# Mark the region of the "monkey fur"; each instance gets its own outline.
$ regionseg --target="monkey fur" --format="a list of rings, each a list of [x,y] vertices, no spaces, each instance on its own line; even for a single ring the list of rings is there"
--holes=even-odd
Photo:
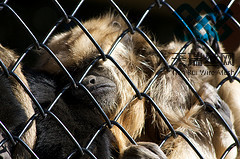
[[[115,126],[103,132],[89,148],[99,158],[111,157],[122,158],[167,158],[198,158],[196,153],[185,140],[179,135],[175,138],[171,137],[162,145],[161,149],[155,144],[160,144],[166,135],[170,134],[170,130],[148,98],[133,98],[136,94],[127,80],[110,59],[104,60],[100,59],[90,70],[81,82],[95,98],[109,118],[113,120],[129,101],[132,101],[127,106],[117,121],[140,144],[132,145],[123,133]],[[146,92],[161,110],[176,131],[181,132],[190,140],[204,158],[210,159],[219,158],[230,145],[235,142],[225,127],[214,113],[199,102],[196,97],[186,83],[174,69],[164,69],[158,76]],[[194,66],[184,61],[177,62],[175,66],[178,70],[182,71],[205,103],[209,103],[217,109],[234,132],[239,136],[239,125],[237,112],[239,112],[239,98],[240,84],[236,82],[224,84],[220,89],[219,94],[215,88],[225,76],[217,74],[210,76],[198,74],[192,75],[190,71],[200,72],[200,70],[210,71],[215,68],[208,65],[207,59],[201,66]],[[160,57],[138,32],[133,34],[128,33],[124,36],[111,53],[111,57],[121,66],[138,90],[142,92],[146,89],[151,81],[160,70],[166,66]],[[105,120],[100,120],[102,116],[96,111],[94,105],[83,89],[71,86],[57,102],[52,111],[63,123],[82,145],[86,145],[91,138],[91,134],[97,130],[99,126],[103,124]],[[81,29],[77,26],[70,30],[53,36],[47,45],[72,75],[75,81],[79,81],[89,64],[100,55],[97,49]],[[39,71],[38,75],[26,74],[31,90],[41,104],[49,106],[56,97],[57,92],[71,82],[64,72],[46,50],[41,48],[39,60],[35,67],[34,73]],[[62,158],[66,157],[76,150],[76,145],[69,138],[61,127],[48,115],[46,119],[37,119],[37,139],[34,150],[37,155],[47,158],[44,154],[48,153],[49,157]],[[90,19],[83,24],[100,46],[105,54],[109,52],[117,38],[126,30],[127,26],[121,18],[112,14],[107,14],[98,18]],[[173,63],[174,58],[185,43],[175,40],[169,44],[159,46],[154,42],[169,64]],[[187,53],[198,54],[200,45],[192,44],[185,51],[184,57],[189,58]],[[237,158],[237,149],[235,146],[225,158]],[[223,47],[219,43],[220,53],[224,53]],[[18,109],[29,110],[19,104]],[[202,50],[208,57],[208,50],[203,48]],[[118,157],[113,151],[120,152]],[[237,70],[232,65],[230,69]],[[36,132],[32,136],[36,137]],[[32,107],[31,103],[28,107]]]
[[[0,120],[10,132],[17,136],[20,134],[19,130],[22,130],[27,121],[34,115],[34,110],[30,98],[27,94],[24,89],[19,83],[13,76],[7,75],[11,72],[6,72],[2,67],[0,70],[1,74],[0,81],[0,93],[1,91],[0,100],[1,102]],[[0,56],[2,62],[8,70],[11,70],[18,57],[17,57],[13,51],[4,47],[0,44]],[[32,149],[34,147],[36,139],[36,125],[34,121],[31,126],[20,138]],[[24,157],[29,158],[30,156],[26,149],[24,149],[22,145],[18,144],[13,150],[9,150],[4,154],[6,159],[11,155],[7,155],[12,151],[13,158],[17,158],[21,156],[26,156]],[[21,65],[19,65],[14,72],[22,81],[27,87],[29,87],[26,79],[21,70]],[[6,137],[6,133],[4,133],[1,128],[0,135]],[[6,143],[9,144],[11,143]]]

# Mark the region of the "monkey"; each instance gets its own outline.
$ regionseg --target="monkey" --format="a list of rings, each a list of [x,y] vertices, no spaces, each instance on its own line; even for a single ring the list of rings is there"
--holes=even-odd
[[[81,99],[75,99],[76,95],[72,94],[76,94],[84,96],[86,95],[81,89],[77,90],[68,90],[62,99],[60,98],[53,109],[54,114],[58,116],[61,121],[67,126],[69,130],[80,144],[85,146],[90,141],[94,134],[105,121],[101,120],[102,116],[98,112],[90,100],[85,101],[87,97],[84,97],[85,100]],[[32,144],[31,148],[38,158],[66,158],[72,154],[72,158],[79,158],[80,155],[83,158],[90,158],[85,151],[83,157],[77,148],[76,142],[75,144],[63,129],[49,114],[47,117],[38,117],[32,126],[36,132],[29,134],[26,134],[32,137],[24,140],[29,146]],[[40,72],[36,73],[31,70],[23,68],[24,74],[22,72],[22,67],[18,65],[18,73],[31,91],[39,103],[41,103],[44,109],[55,99],[57,90],[59,89],[56,82],[46,74]],[[120,158],[117,147],[113,144],[116,143],[115,138],[108,128],[103,128],[94,141],[89,145],[88,152],[92,153],[94,157],[101,158]],[[27,99],[21,98],[22,102],[27,102],[22,104],[30,104],[24,107],[21,105],[12,104],[18,111],[16,115],[8,118],[3,115],[11,115],[12,110],[14,113],[14,108],[10,107],[6,108],[8,114],[1,114],[1,121],[5,124],[7,128],[12,129],[8,124],[12,124],[12,127],[16,127],[16,129],[22,129],[22,127],[15,126],[19,122],[13,121],[8,121],[5,119],[19,120],[19,115],[21,118],[23,114],[19,114],[30,109],[32,112],[31,116],[35,113],[40,114],[38,109],[32,105],[31,101],[21,86],[14,86],[13,88],[17,89],[20,97],[24,97]],[[134,146],[127,151],[138,151],[140,152],[135,154],[128,152],[126,152],[123,157],[126,158],[165,158],[165,156],[158,146],[159,145],[152,143],[146,145],[144,142]],[[7,153],[1,153],[1,157],[6,158],[31,158],[30,154],[27,153],[23,147],[17,148],[19,146],[5,145],[9,152]],[[13,66],[18,58],[12,50],[2,47],[1,48],[1,60],[10,62]],[[115,93],[108,96],[107,91],[105,95],[102,99],[104,104],[109,104],[111,98],[115,98]],[[87,88],[89,83],[91,88],[95,85],[92,82],[92,76],[83,80]],[[10,89],[2,84],[1,89],[6,92]],[[8,102],[12,101],[14,96],[8,96]],[[114,86],[111,90],[112,93],[116,91]],[[8,59],[4,59],[4,55],[9,55]],[[1,106],[8,106],[3,101]],[[103,82],[108,79],[106,78],[99,82]],[[12,79],[12,80],[18,85],[20,84]],[[141,152],[142,148],[146,152]],[[96,83],[96,86],[100,84],[102,83]],[[19,123],[24,125],[26,121],[23,123]],[[19,153],[20,150],[24,153]],[[12,60],[10,56],[14,57]],[[71,97],[73,101],[69,100]],[[153,149],[154,151],[148,150]]]
[[[39,158],[66,158],[76,151],[76,157],[81,156],[76,149],[76,143],[71,142],[71,141],[61,126],[56,126],[58,123],[49,115],[45,118],[42,119],[36,106],[32,106],[31,99],[27,96],[26,101],[21,101],[24,106],[14,104],[13,106],[22,111],[28,111],[32,110],[32,114],[28,116],[30,118],[36,112],[40,116],[36,120],[37,125],[31,125],[38,131],[31,134],[34,140],[30,138],[26,139],[26,143],[32,141],[32,146],[30,147]],[[64,124],[68,125],[68,129],[80,143],[80,145],[86,145],[102,123],[101,117],[97,112],[93,105],[90,101],[79,100],[76,96],[85,94],[80,90],[71,89],[65,93],[63,99],[59,99],[54,108],[56,114]],[[97,137],[89,147],[89,151],[94,153],[97,158],[126,158],[131,155],[131,158],[166,158],[162,151],[156,144],[152,143],[148,144],[144,143],[139,143],[139,145],[135,145],[128,150],[122,157],[118,157],[118,152],[111,152],[114,151],[118,151],[112,144],[115,138],[109,130],[110,129],[104,129]],[[56,82],[45,74],[33,72],[30,70],[24,68],[24,75],[19,73],[27,86],[28,86],[38,102],[45,106],[52,102],[56,96],[55,94],[59,88],[58,86],[66,82],[61,80]],[[110,100],[116,98],[115,85],[111,80],[105,77],[101,77],[103,83],[107,80],[111,82],[110,89],[105,90],[101,88],[98,90],[103,92],[105,96],[98,98],[99,102],[106,106],[110,104],[115,104]],[[29,154],[22,154],[15,151],[11,151],[12,154],[7,157],[12,158],[30,158]],[[1,120],[4,124],[7,117],[3,115],[11,114],[14,109],[5,107],[7,105],[1,102],[3,108],[7,108],[10,112],[2,111]],[[91,85],[91,77],[85,79],[86,87],[92,88],[95,92],[98,89]],[[10,55],[15,56],[13,51],[2,47],[1,53],[1,59],[3,58],[7,51],[11,53]],[[15,118],[19,120],[18,116],[22,117],[24,114],[17,113],[9,119]],[[140,153],[132,154],[128,151],[137,151]],[[9,121],[12,125],[18,124],[14,121]],[[10,150],[15,148],[15,146],[8,146]],[[19,94],[27,95],[23,90]],[[17,58],[16,56],[12,63],[16,62]],[[83,158],[87,158],[90,156],[84,155]],[[22,147],[20,151],[27,150]],[[68,99],[72,97],[73,102]],[[142,152],[141,149],[143,149],[147,152]],[[17,69],[21,70],[20,65]],[[11,101],[12,96],[8,98]],[[5,88],[4,84],[1,89]],[[148,150],[150,149],[154,149],[154,151]],[[5,153],[1,155],[4,157]],[[90,83],[90,86],[86,85]],[[56,134],[57,131],[60,134]],[[60,138],[56,138],[57,135]],[[98,86],[98,82],[96,86]],[[22,129],[18,127],[18,129]]]
[[[228,80],[224,83],[222,85],[219,89],[218,92],[220,96],[224,99],[229,106],[233,113],[234,122],[233,122],[236,132],[236,134],[238,138],[238,140],[240,140],[239,135],[240,137],[240,129],[239,125],[240,119],[238,114],[240,113],[239,110],[240,106],[239,95],[240,92],[239,87],[239,80],[237,80],[233,79],[235,80]],[[238,48],[233,54],[233,61],[234,65],[226,65],[227,69],[232,72],[233,70],[235,74],[237,70],[237,69],[240,65],[239,66],[240,52],[239,46]],[[213,78],[213,84],[214,86],[218,86],[218,82],[219,83],[227,77],[225,76],[217,76],[215,80]],[[237,158],[240,158],[240,152],[238,148],[238,154]],[[240,75],[236,73],[236,77],[239,79],[240,77]],[[232,75],[234,75],[233,72]]]
[[[67,127],[69,131],[71,131],[73,135],[80,144],[85,146],[104,121],[105,120],[101,120],[101,115],[97,113],[95,109],[93,104],[76,104],[76,101],[72,102],[70,101],[65,103],[61,98],[56,104],[56,105],[52,111]],[[49,115],[45,118],[37,119],[37,139],[34,151],[39,158],[66,158],[75,151],[77,152],[77,146],[70,138],[61,126],[54,120],[52,116]],[[49,77],[45,75],[38,74],[34,76],[26,74],[31,89],[33,93],[40,103],[43,103],[43,108],[46,104],[47,107],[54,99],[57,88],[55,81]],[[110,143],[114,143],[114,138],[110,132],[106,127],[97,137],[91,145],[90,144],[89,150],[98,158],[108,158],[112,156],[111,149],[114,149]],[[37,90],[43,89],[46,94],[44,95]],[[88,158],[86,154],[82,158]],[[68,98],[71,98],[71,95],[68,95]],[[56,132],[57,132],[58,136],[56,139]],[[78,152],[75,156],[80,155]]]
[[[239,48],[237,49],[232,53],[230,52],[231,56],[227,62],[226,57],[230,53],[225,50],[225,49],[223,45],[225,44],[219,42],[219,38],[216,31],[214,27],[215,21],[216,23],[215,19],[218,18],[221,22],[221,18],[218,15],[211,13],[208,15],[202,15],[202,17],[207,17],[209,21],[208,23],[211,27],[210,26],[210,31],[205,28],[200,30],[201,34],[200,37],[203,38],[202,34],[203,35],[208,35],[207,39],[208,44],[212,47],[216,54],[220,57],[222,62],[229,73],[229,75],[227,75],[226,71],[224,74],[224,70],[217,66],[210,65],[208,68],[210,72],[216,72],[216,68],[218,69],[216,74],[210,78],[210,83],[215,87],[218,89],[218,93],[223,100],[228,104],[233,113],[232,116],[234,122],[233,122],[236,132],[237,137],[238,135],[238,141],[239,139],[239,114],[239,106],[240,108],[239,101],[239,74],[237,74],[237,70],[239,69],[239,57],[240,53]],[[202,55],[204,56],[209,56],[207,60],[211,59],[215,63],[217,63],[217,61],[211,58],[212,55],[207,53],[210,50],[208,50],[204,47],[199,46],[197,50],[206,55]],[[231,75],[234,78],[232,79],[227,76]],[[239,159],[239,154],[238,157]]]
[[[145,96],[149,96],[163,113],[176,131],[181,132],[190,140],[204,158],[219,158],[224,152],[234,141],[222,123],[211,110],[208,110],[206,104],[209,104],[216,108],[234,132],[234,121],[231,110],[233,106],[227,100],[228,96],[223,94],[221,98],[215,89],[214,80],[219,77],[212,77],[189,74],[188,70],[210,70],[211,68],[207,66],[196,67],[183,63],[179,60],[175,65],[191,83],[196,91],[203,100],[205,104],[199,102],[197,98],[182,78],[174,69],[166,68],[164,61],[148,42],[137,32],[133,34],[126,33],[110,53],[112,47],[119,36],[128,28],[124,21],[119,17],[112,14],[107,14],[97,18],[91,19],[83,23],[89,32],[97,42],[103,51],[110,54],[107,59],[101,58],[97,61],[87,73],[83,79],[82,78],[90,63],[97,58],[102,56],[99,51],[80,28],[78,26],[68,31],[56,35],[46,44],[50,49],[67,69],[73,77],[75,81],[80,81],[79,85],[84,85],[100,105],[108,117],[112,120],[120,113],[122,113],[116,121],[125,128],[128,133],[137,141],[138,145],[132,145],[123,133],[115,125],[101,137],[106,141],[105,146],[114,141],[119,152],[119,158],[198,158],[196,153],[185,140],[179,136],[175,138],[171,137],[160,147],[156,145],[161,143],[170,132],[167,126],[149,98],[136,97],[136,92],[131,85],[135,85],[139,92],[143,92],[147,90]],[[71,82],[65,73],[44,48],[39,51],[40,56],[34,71],[41,72],[44,76],[26,75],[31,89],[41,103],[48,105],[52,100],[46,101],[52,96],[56,96],[55,92]],[[99,119],[99,114],[94,111],[92,100],[86,97],[83,90],[77,87],[71,86],[63,94],[62,98],[58,100],[53,109],[61,121],[74,121],[73,124],[69,122],[69,130],[74,133],[76,119],[87,116],[83,119],[83,123],[87,122],[88,117],[87,112],[96,116],[91,122],[99,124],[99,121],[93,121]],[[68,141],[65,133],[57,134],[53,132],[62,132],[61,127],[56,127],[54,120],[50,120],[51,116],[46,119],[40,120],[37,129],[39,133],[35,148],[36,153],[45,157],[44,152],[53,155],[59,152],[63,154],[60,158],[73,151],[75,147],[73,143],[64,145],[64,141]],[[161,52],[168,63],[172,63],[175,57],[172,53],[178,52],[184,44],[176,40],[169,44],[160,46],[154,40],[153,42]],[[67,151],[56,149],[52,151],[43,148],[48,146],[59,147],[64,147]],[[197,44],[193,44],[185,51],[196,53]],[[235,158],[237,149],[233,148],[226,158]],[[87,132],[77,132],[79,141],[84,140]],[[124,71],[133,83],[129,83],[128,79],[123,74]],[[119,70],[114,62],[118,63],[123,71]],[[45,137],[51,138],[52,140],[44,141]],[[46,87],[40,89],[45,81]],[[87,110],[82,113],[80,107]],[[80,125],[77,129],[83,131]],[[50,92],[54,94],[49,95],[45,92]],[[111,145],[110,150],[107,155],[111,154]],[[86,131],[92,131],[86,127]],[[52,137],[60,135],[60,138]],[[60,141],[61,137],[66,140]],[[81,115],[73,114],[77,112]],[[67,127],[68,122],[64,123]],[[38,82],[34,79],[40,79]],[[223,87],[220,89],[229,89]],[[106,133],[109,138],[105,137]],[[226,99],[225,103],[222,99]],[[161,72],[162,68],[165,70]]]
[[[234,141],[232,137],[218,118],[212,111],[208,112],[206,107],[203,103],[199,103],[191,90],[183,79],[177,72],[171,69],[168,72],[166,68],[156,79],[149,88],[147,93],[155,102],[172,125],[175,130],[184,133],[196,147],[205,158],[220,158],[224,152]],[[83,24],[100,46],[104,53],[110,52],[111,56],[120,66],[125,72],[139,91],[143,92],[159,70],[165,67],[165,64],[150,44],[137,32],[133,34],[128,33],[123,36],[112,52],[110,50],[119,36],[128,28],[124,21],[120,18],[110,14],[84,22]],[[135,98],[136,93],[126,78],[113,62],[111,59],[104,60],[100,59],[87,74],[85,78],[103,78],[107,77],[116,84],[117,92],[113,102],[106,107],[103,101],[102,107],[111,120],[123,109],[124,110],[117,122],[123,126],[132,137],[138,141],[145,141],[160,144],[163,139],[170,131],[158,112],[146,98],[141,99]],[[73,75],[77,74],[79,80],[87,66],[91,62],[96,58],[100,56],[97,49],[94,45],[78,26],[69,31],[56,35],[49,41],[48,46],[55,54],[69,71]],[[193,75],[187,72],[193,70],[200,73],[200,70],[210,71],[212,68],[205,65],[198,67],[191,66],[189,63],[183,63],[177,62],[175,66],[182,72],[205,102],[215,107],[227,122],[234,132],[233,118],[232,113],[228,106],[221,98],[225,99],[232,110],[232,106],[238,109],[237,105],[232,105],[228,101],[228,96],[224,96],[220,97],[215,88],[215,79],[220,77],[217,75],[211,77],[199,75]],[[198,158],[197,154],[190,147],[183,138],[179,137],[176,139],[169,139],[163,144],[162,149],[168,158]],[[65,79],[63,71],[50,55],[46,51],[42,51],[40,60],[36,67],[42,71],[55,76],[60,75]],[[185,43],[175,40],[167,45],[159,46],[156,41],[154,43],[161,52],[168,63],[172,63],[175,56],[171,53],[177,53]],[[120,154],[124,154],[124,151],[128,152],[129,141],[117,127],[113,127],[111,130],[117,140]],[[188,52],[198,53],[195,48],[200,46],[193,44],[185,50]],[[92,91],[94,97],[102,103],[101,98],[102,93],[96,93],[89,87],[90,92]],[[234,147],[226,158],[235,158],[237,151]],[[105,87],[112,85],[107,82]],[[107,73],[100,73],[105,69]],[[124,107],[130,101],[131,101],[125,109]],[[239,86],[237,84],[237,91]]]
[[[101,115],[99,114],[94,105],[81,88],[69,88],[55,105],[53,111],[67,127],[80,144],[85,146],[90,141],[94,134],[104,122]],[[39,121],[37,119],[37,139],[34,150],[39,158],[67,158],[76,146],[63,131],[62,127],[56,127],[57,123],[50,117],[48,117]],[[128,150],[121,156],[119,156],[119,152],[115,137],[109,129],[105,128],[96,138],[90,146],[89,149],[97,158],[158,158],[165,159],[165,156],[157,144],[144,142],[141,142],[136,145],[130,146]],[[90,90],[93,95],[101,93],[101,97],[96,96],[96,98],[103,108],[115,104],[113,99],[117,98],[116,85],[110,78],[108,70],[102,70],[93,70],[89,76],[85,77],[82,83]],[[30,87],[33,93],[40,103],[44,103],[44,105],[51,103],[56,96],[55,94],[58,89],[58,86],[63,86],[66,81],[56,81],[56,82],[44,73],[43,75],[38,73],[38,74],[34,76],[26,74],[27,79],[29,82]],[[56,138],[56,132],[62,132],[62,134],[58,134],[59,138]],[[73,75],[77,80],[78,78],[79,74]],[[89,156],[85,155],[80,158],[88,158]],[[46,138],[52,140],[46,141]],[[76,158],[80,155],[77,153]],[[45,90],[43,92],[38,90]],[[136,151],[140,153],[135,153]]]
[[[30,98],[27,94],[24,89],[17,80],[17,79],[10,75],[11,70],[18,58],[18,56],[11,50],[4,47],[0,44],[0,54],[2,66],[0,70],[1,71],[0,84],[0,88],[1,92],[0,99],[1,103],[0,120],[10,133],[12,133],[16,137],[20,134],[19,130],[23,130],[24,127],[27,122],[35,113]],[[6,145],[11,145],[15,144],[14,149],[9,149],[10,146],[6,146],[6,150],[3,154],[4,158],[10,158],[10,156],[14,156],[14,158],[18,158],[22,156],[29,158],[30,156],[26,149],[24,149],[22,144],[18,143],[14,143],[10,142],[8,137]],[[33,149],[36,139],[36,124],[34,120],[29,127],[20,138],[24,142],[32,149]],[[20,78],[24,85],[29,88],[26,78],[23,74],[20,64],[13,73]],[[7,134],[2,129],[0,130],[1,136],[1,141],[5,138]]]

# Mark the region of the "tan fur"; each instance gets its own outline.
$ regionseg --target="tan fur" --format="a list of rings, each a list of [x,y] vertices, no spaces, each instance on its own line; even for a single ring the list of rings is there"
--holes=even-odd
[[[10,106],[2,104],[0,105],[2,113],[6,113],[5,114],[1,114],[0,119],[5,125],[8,129],[9,128],[12,132],[15,127],[22,123],[26,123],[27,121],[34,113],[30,97],[26,94],[24,89],[23,88],[15,78],[11,76],[10,75],[8,79],[5,79],[4,75],[2,75],[1,79],[5,81],[4,83],[8,90],[10,90],[9,95],[10,97],[6,97],[5,101],[6,100],[12,100],[13,104],[9,101]],[[18,57],[14,54],[14,52],[8,49],[7,49],[0,45],[0,55],[1,59],[6,67],[10,70],[16,61]],[[29,129],[25,132],[21,138],[32,150],[33,148],[35,143],[36,137],[36,126],[34,121],[33,123]],[[13,157],[18,159],[19,158],[23,158],[30,157],[29,153],[23,148],[21,144],[17,143],[18,144],[14,152]],[[28,88],[28,84],[26,80],[26,79],[21,70],[21,65],[19,65],[14,72],[22,81]],[[2,93],[9,93],[7,92],[2,91],[4,88],[1,87],[1,94]],[[12,93],[14,97],[11,97]],[[11,115],[15,116],[11,118]],[[7,118],[3,117],[5,116],[9,117]],[[8,81],[10,82],[8,86]],[[9,109],[7,110],[5,112],[5,109]],[[8,98],[12,98],[13,99],[8,99]],[[1,71],[3,71],[2,68]]]
[[[240,139],[240,115],[239,117],[240,111],[240,84],[238,81],[234,80],[232,83],[228,80],[229,81],[225,82],[219,90],[219,93],[220,95],[225,101],[229,106],[233,113],[234,122],[233,122],[236,132],[236,136],[237,134],[239,141]],[[233,71],[235,73],[237,69],[240,65],[240,46],[235,52],[233,56],[234,58],[234,66],[230,65],[226,65],[226,66],[229,71]],[[214,86],[215,86],[225,78],[228,77],[225,75],[219,75],[211,80],[213,81],[212,82]],[[240,153],[238,150],[238,158],[240,158]],[[240,78],[240,74],[238,74],[237,77]],[[223,50],[222,50],[223,52],[225,51]],[[233,75],[233,74],[234,73],[230,74]]]
[[[147,92],[170,122],[176,131],[184,133],[200,152],[204,158],[211,159],[219,158],[223,153],[234,141],[226,129],[214,114],[206,111],[204,106],[201,105],[181,77],[173,70],[168,71],[164,70],[153,83]],[[126,79],[111,61],[108,59],[105,61],[99,60],[97,68],[100,69],[107,69],[110,74],[117,85],[118,95],[118,99],[115,104],[103,108],[111,120],[130,102],[125,109],[117,122],[122,125],[131,136],[138,141],[143,141],[154,142],[159,144],[170,131],[158,113],[146,98],[138,99],[135,92]],[[165,66],[160,58],[139,33],[131,34],[129,33],[124,36],[111,55],[122,68],[130,78],[139,91],[143,92],[157,71]],[[57,35],[52,38],[47,45],[56,55],[71,74],[77,68],[84,71],[90,62],[100,55],[97,49],[79,27],[75,27],[69,31]],[[118,37],[127,27],[122,19],[111,14],[107,14],[98,18],[92,19],[83,23],[83,24],[101,47],[105,54],[107,54]],[[203,100],[213,105],[227,106],[217,93],[216,84],[224,78],[217,75],[213,77],[199,75],[192,75],[185,72],[185,76],[192,84]],[[196,154],[181,136],[177,136],[174,140],[172,137],[163,144],[162,149],[168,158],[199,158]],[[233,116],[230,122],[234,122],[234,125],[238,134],[240,130],[238,122],[240,83],[226,83],[219,92],[221,96],[227,103],[233,111]],[[44,49],[40,51],[41,55],[36,69],[55,75],[64,75],[64,73],[52,57],[44,50]],[[164,55],[168,63],[171,63],[176,54],[184,44],[176,40],[167,45],[157,47]],[[21,86],[11,79],[18,86],[13,86],[16,98],[23,106],[28,119],[33,113],[31,103],[26,103],[26,101],[30,101],[29,97],[24,93]],[[121,154],[127,153],[137,149],[133,147],[129,147],[130,143],[123,133],[115,126],[111,130],[116,138]],[[192,70],[196,71],[213,69],[204,65],[200,67],[188,66],[188,62],[183,66],[177,63],[176,65],[182,72]],[[30,133],[32,138],[26,141],[31,147],[35,141],[35,128],[33,125],[30,130],[23,137],[24,141]],[[236,157],[236,147],[228,154],[227,158],[231,159]],[[25,78],[21,75],[20,66],[16,72],[27,86]],[[195,46],[190,46],[186,51],[187,54],[192,51]],[[7,66],[9,67],[11,60],[5,60]],[[1,54],[3,60],[7,54]],[[9,50],[8,56],[13,56]],[[11,58],[16,61],[16,56]],[[234,133],[234,127],[232,129]],[[142,153],[142,151],[137,152]]]
[[[206,158],[213,159],[221,156],[228,146],[234,142],[232,138],[217,118],[211,113],[208,114],[198,102],[186,84],[178,74],[172,70],[170,72],[164,71],[153,84],[147,93],[150,95],[166,116],[175,129],[184,133],[193,143],[200,152]],[[111,56],[118,62],[139,90],[141,92],[144,90],[151,79],[158,70],[164,66],[161,60],[146,41],[137,33],[132,35],[127,34],[117,46]],[[57,35],[49,42],[48,46],[56,55],[67,68],[83,67],[100,54],[79,27],[75,27],[70,31]],[[126,109],[117,121],[129,132],[129,134],[140,141],[144,138],[152,138],[146,137],[148,133],[152,131],[157,132],[157,138],[161,138],[170,132],[161,118],[154,108],[149,105],[145,100],[135,99]],[[90,20],[83,24],[102,48],[106,55],[117,38],[127,27],[125,23],[118,17],[114,17],[111,13],[99,18]],[[104,62],[100,60],[100,64],[111,71],[117,84],[120,98],[114,111],[116,113],[109,114],[109,109],[105,110],[109,115],[112,120],[118,112],[132,99],[135,93],[125,78],[112,63],[108,60]],[[214,105],[217,99],[221,100],[213,87],[215,82],[219,82],[222,77],[215,76],[212,78],[207,76],[195,75],[188,75],[186,72],[186,76],[193,85],[197,92],[201,95],[203,100],[210,100],[210,103]],[[169,140],[164,144],[162,148],[169,158],[198,158],[195,153],[186,142],[183,138],[179,137],[178,138]],[[240,85],[237,82],[236,86],[231,84],[222,86],[222,92],[227,93],[228,91],[231,95],[225,95],[220,92],[221,96],[229,104],[231,109],[239,111],[238,102],[238,94]],[[62,71],[49,55],[44,50],[38,68],[53,74],[58,74]],[[178,52],[183,45],[181,42],[175,41],[168,45],[159,47],[170,64],[176,55],[171,54]],[[116,136],[121,153],[128,145],[128,140],[116,126],[111,129]],[[190,66],[180,70],[193,70],[198,71],[202,69],[207,70],[211,69],[203,65],[199,67]],[[152,117],[150,129],[144,128],[146,120],[146,112],[148,116]],[[236,148],[234,148],[226,158],[236,158]],[[160,141],[154,138],[150,140],[160,144]],[[189,47],[186,52],[191,51],[191,47]],[[239,127],[237,126],[237,132],[239,132]],[[208,94],[206,95],[207,92],[213,92]],[[113,106],[109,106],[112,110]]]

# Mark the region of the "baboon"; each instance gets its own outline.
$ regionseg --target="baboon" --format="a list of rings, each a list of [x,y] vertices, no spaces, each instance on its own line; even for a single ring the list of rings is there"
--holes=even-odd
[[[223,77],[218,74],[211,76],[204,76],[200,74],[190,74],[191,71],[200,72],[200,70],[209,71],[215,68],[205,65],[209,62],[208,58],[209,54],[207,49],[201,48],[202,46],[195,43],[188,47],[183,55],[187,57],[190,53],[194,54],[203,53],[205,58],[203,65],[197,67],[179,59],[174,66],[182,72],[206,104],[200,102],[180,75],[173,68],[167,68],[163,60],[148,42],[137,32],[133,34],[126,33],[105,61],[101,58],[99,51],[85,34],[80,27],[76,26],[69,31],[53,36],[47,45],[67,69],[73,77],[76,82],[81,81],[78,87],[70,86],[63,94],[51,111],[57,116],[82,145],[86,145],[94,132],[105,122],[97,110],[92,100],[80,85],[83,84],[100,105],[109,118],[113,120],[122,110],[122,113],[117,120],[139,144],[133,146],[118,127],[114,126],[110,129],[106,128],[89,148],[99,158],[112,157],[119,158],[173,158],[198,158],[197,154],[181,136],[169,138],[161,147],[157,146],[171,132],[159,113],[153,105],[156,104],[166,117],[176,131],[181,132],[187,137],[204,157],[209,159],[220,158],[224,151],[235,141],[218,118],[206,105],[210,104],[217,109],[234,132],[236,114],[232,115],[231,109],[238,109],[238,103],[231,103],[238,94],[234,93],[240,90],[237,83],[232,89],[232,84],[223,85],[222,92],[231,88],[230,96],[220,92],[221,99],[215,88],[218,83]],[[26,73],[30,89],[46,110],[56,97],[57,93],[71,82],[65,73],[45,49],[41,49],[39,59],[32,73]],[[68,156],[76,150],[76,156],[79,152],[75,144],[69,138],[61,126],[57,126],[57,122],[53,119],[53,115],[49,114],[46,119],[37,119],[37,139],[34,150],[36,154],[44,158],[63,158]],[[109,52],[117,39],[128,27],[121,18],[110,13],[106,15],[86,21],[83,24],[99,45],[105,54]],[[169,65],[173,62],[177,53],[185,43],[175,40],[167,45],[159,46],[157,42],[153,42],[161,52]],[[154,102],[144,96],[137,98],[136,92],[127,79],[119,69],[114,62],[118,63],[139,91],[143,93],[147,87],[147,94]],[[89,64],[99,57],[99,59],[92,67],[84,78],[80,81]],[[234,147],[227,156],[227,158],[236,158],[237,151]]]

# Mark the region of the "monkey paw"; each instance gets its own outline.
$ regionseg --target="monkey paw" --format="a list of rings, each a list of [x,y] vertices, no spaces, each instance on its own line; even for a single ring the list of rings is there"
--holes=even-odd
[[[124,152],[121,158],[122,159],[164,159],[168,158],[166,156],[157,144],[149,142],[139,142],[138,145],[132,145],[127,148]]]
[[[218,94],[216,89],[211,85],[209,83],[205,83],[200,90],[199,93],[204,101],[206,105],[210,105],[217,109],[220,114],[230,127],[232,127],[231,116],[231,112],[228,105],[222,100]],[[207,109],[208,110],[209,110],[208,106]]]

